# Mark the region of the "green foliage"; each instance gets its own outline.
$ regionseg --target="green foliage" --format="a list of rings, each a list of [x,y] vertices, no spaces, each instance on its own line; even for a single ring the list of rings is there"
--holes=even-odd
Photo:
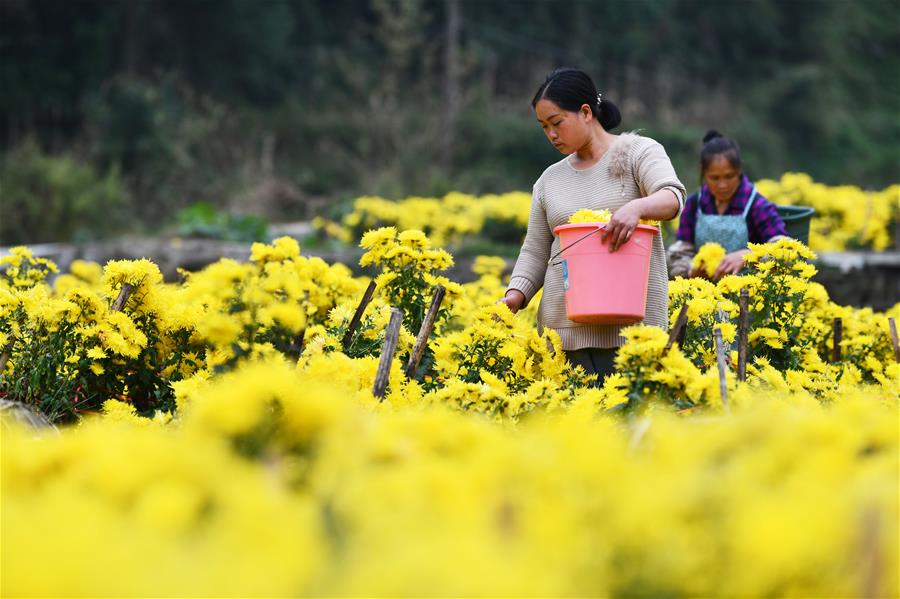
[[[33,136],[44,148],[88,155],[103,174],[117,165],[132,199],[128,212],[151,229],[166,222],[190,199],[225,205],[278,176],[320,206],[340,198],[371,194],[387,196],[440,195],[452,189],[476,194],[528,188],[547,165],[559,158],[535,124],[528,102],[547,71],[563,64],[585,68],[624,115],[620,131],[639,129],[663,143],[687,188],[696,188],[699,141],[706,128],[714,127],[739,140],[751,178],[775,177],[786,171],[807,172],[817,181],[879,189],[896,182],[900,151],[900,83],[895,0],[781,2],[777,0],[714,3],[683,0],[579,1],[562,10],[543,0],[460,3],[461,19],[455,65],[447,65],[449,3],[426,0],[343,0],[326,5],[310,0],[191,2],[30,1],[0,3],[0,20],[5,26],[0,67],[3,152],[9,155]],[[51,238],[70,236],[61,220],[46,223]]]
[[[93,167],[68,156],[55,157],[44,153],[33,143],[26,143],[0,159],[0,203],[2,210],[0,221],[0,244],[11,245],[28,242],[79,241],[108,235],[124,222],[124,211],[129,201],[129,195],[125,189],[117,169],[112,167],[102,175]]]
[[[218,210],[213,206],[207,203],[199,202],[178,212],[177,217],[179,235],[187,237],[199,237],[243,242],[266,241],[268,224],[265,219],[254,215],[236,215]]]
[[[171,81],[150,82],[123,77],[109,82],[101,89],[87,97],[85,112],[90,123],[95,156],[98,162],[105,164],[120,164],[126,173],[145,168],[151,163],[174,163],[184,158],[178,155],[181,136],[175,135],[186,108]]]

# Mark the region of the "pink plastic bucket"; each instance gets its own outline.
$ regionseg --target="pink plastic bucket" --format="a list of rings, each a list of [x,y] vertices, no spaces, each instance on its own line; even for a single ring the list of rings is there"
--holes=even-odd
[[[560,237],[561,259],[553,260],[550,267],[562,268],[567,315],[570,320],[581,323],[604,324],[632,324],[643,320],[645,316],[651,248],[654,236],[659,234],[658,228],[650,225],[638,225],[628,242],[622,245],[614,252],[609,253],[609,240],[603,241],[600,234],[606,223],[593,222],[561,225],[553,230]]]

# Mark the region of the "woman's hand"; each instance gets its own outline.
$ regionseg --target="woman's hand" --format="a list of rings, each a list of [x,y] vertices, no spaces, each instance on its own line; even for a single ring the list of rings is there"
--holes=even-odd
[[[750,253],[750,249],[742,249],[728,254],[722,259],[713,275],[712,279],[716,281],[729,274],[737,274],[744,266],[744,259],[746,255]]]
[[[506,305],[509,310],[514,314],[517,313],[525,302],[525,297],[523,293],[516,289],[509,289],[503,298],[498,301],[498,303],[502,303]]]
[[[639,223],[642,216],[640,204],[635,200],[624,205],[615,212],[601,235],[604,241],[610,238],[610,252],[614,252],[622,245],[628,241]]]

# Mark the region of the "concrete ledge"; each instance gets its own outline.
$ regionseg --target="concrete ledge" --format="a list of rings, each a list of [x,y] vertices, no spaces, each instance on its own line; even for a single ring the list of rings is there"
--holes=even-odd
[[[820,253],[816,265],[820,272],[812,279],[824,285],[834,303],[861,307],[870,307],[877,311],[883,311],[900,302],[900,251],[890,251],[881,253],[869,252],[844,252]]]
[[[872,252],[835,252],[819,253],[816,263],[820,266],[838,268],[843,274],[856,269],[862,269],[870,267],[879,268],[900,268],[900,251]]]

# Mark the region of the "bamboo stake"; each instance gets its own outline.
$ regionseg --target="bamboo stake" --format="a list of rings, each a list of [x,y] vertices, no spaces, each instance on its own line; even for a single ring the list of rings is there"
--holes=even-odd
[[[888,320],[892,342],[895,359],[900,364],[900,342],[898,342],[898,332],[895,317],[889,317]],[[0,371],[2,371],[1,367]]]
[[[842,358],[840,345],[842,338],[842,319],[838,317],[833,320],[833,341],[832,362],[836,363],[840,362]]]
[[[373,390],[373,395],[379,399],[383,399],[388,383],[390,372],[391,363],[397,346],[402,319],[402,312],[398,309],[392,307],[389,323],[386,330],[386,335],[382,348],[381,355],[376,374]]]
[[[717,302],[716,312],[717,310],[717,318],[719,322],[723,324],[729,322],[730,322],[728,316]],[[731,354],[733,348],[733,344],[728,344],[725,350],[726,367],[731,368],[733,365]]]
[[[679,345],[683,342],[683,336],[681,336],[681,332],[686,326],[688,305],[686,301],[682,306],[677,317],[674,325],[671,331],[667,342],[662,352],[661,356],[665,356],[676,341],[678,341]]]
[[[112,305],[111,309],[118,312],[122,311],[127,301],[133,290],[133,286],[128,283],[123,283],[118,296]]]
[[[721,307],[721,306],[717,304],[717,317],[720,323],[723,323],[728,322],[728,317],[727,315]]]
[[[726,413],[730,411],[727,396],[727,390],[726,367],[724,342],[721,327],[716,326],[714,330],[716,353],[718,370],[720,381],[720,391],[723,407]]]
[[[747,346],[748,338],[749,314],[748,308],[749,300],[749,295],[746,287],[740,290],[739,302],[740,312],[739,316],[738,337],[738,362],[737,377],[740,382],[746,381]]]
[[[351,320],[347,330],[342,340],[342,347],[345,352],[348,349],[352,340],[353,335],[361,320],[363,314],[366,308],[371,301],[376,287],[374,279],[369,284]]]
[[[421,326],[414,346],[409,358],[406,369],[406,374],[407,378],[413,378],[418,367],[426,346],[433,327],[439,309],[445,294],[446,290],[444,286],[437,284],[435,288],[434,296]]]

